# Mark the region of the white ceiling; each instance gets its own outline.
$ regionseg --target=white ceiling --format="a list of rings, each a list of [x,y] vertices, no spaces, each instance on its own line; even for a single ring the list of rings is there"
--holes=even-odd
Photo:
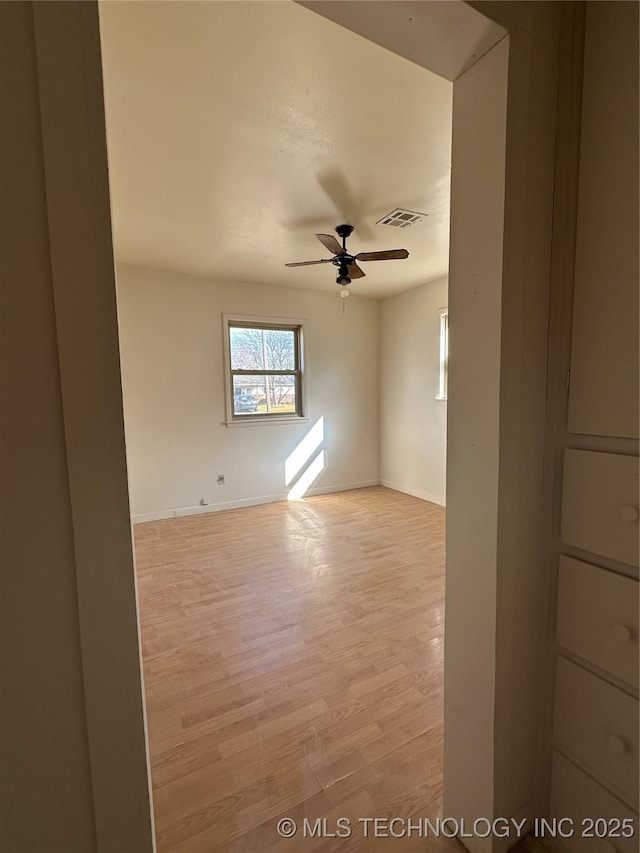
[[[347,221],[357,227],[348,244],[351,252],[407,247],[409,259],[363,264],[367,276],[351,284],[353,295],[383,296],[413,287],[447,272],[452,83],[288,0],[213,2],[107,2],[100,5],[115,252],[119,261],[220,279],[335,292],[335,269],[328,265],[286,270],[285,262],[329,257],[313,235]],[[422,223],[403,230],[374,224],[396,206],[429,214]]]

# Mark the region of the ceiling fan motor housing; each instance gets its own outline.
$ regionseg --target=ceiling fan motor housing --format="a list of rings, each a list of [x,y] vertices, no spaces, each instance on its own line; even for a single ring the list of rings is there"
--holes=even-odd
[[[348,268],[348,264],[355,263],[355,258],[346,252],[346,239],[350,236],[354,229],[353,225],[345,224],[340,224],[335,229],[336,233],[342,238],[343,250],[343,254],[334,258],[333,261],[338,268],[338,274],[336,280],[336,284],[345,286],[351,283],[351,279]]]
[[[354,229],[354,226],[347,224],[341,224],[343,225],[338,225],[335,229],[336,232],[343,240],[350,236]]]
[[[334,263],[338,268],[338,273],[336,279],[336,283],[339,285],[347,285],[351,283],[351,278],[349,274],[349,270],[348,265],[354,262],[355,259],[348,255],[344,255],[334,259]]]

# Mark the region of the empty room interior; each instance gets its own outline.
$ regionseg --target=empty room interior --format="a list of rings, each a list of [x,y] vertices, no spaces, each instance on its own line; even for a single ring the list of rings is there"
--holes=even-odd
[[[128,470],[135,546],[157,842],[160,850],[263,849],[265,826],[293,809],[312,820],[336,809],[345,816],[401,809],[439,816],[442,802],[442,743],[445,471],[448,343],[447,304],[452,83],[295,3],[224,3],[103,4],[100,9]],[[335,256],[338,264],[284,265]]]
[[[632,0],[542,2],[487,0],[301,0],[20,2],[0,3],[3,73],[2,182],[2,543],[0,848],[7,853],[278,853],[293,851],[638,853],[639,824],[639,494],[638,9]]]

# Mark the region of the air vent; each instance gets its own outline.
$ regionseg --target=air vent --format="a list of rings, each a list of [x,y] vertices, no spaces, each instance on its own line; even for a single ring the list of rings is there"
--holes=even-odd
[[[406,228],[413,225],[418,224],[427,216],[427,214],[401,209],[396,209],[382,218],[376,224],[401,228]]]

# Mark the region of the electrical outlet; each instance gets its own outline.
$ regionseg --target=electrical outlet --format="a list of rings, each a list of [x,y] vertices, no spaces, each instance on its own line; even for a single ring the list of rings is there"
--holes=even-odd
[[[221,486],[226,484],[226,475],[224,474],[219,474],[217,477],[217,484]]]

